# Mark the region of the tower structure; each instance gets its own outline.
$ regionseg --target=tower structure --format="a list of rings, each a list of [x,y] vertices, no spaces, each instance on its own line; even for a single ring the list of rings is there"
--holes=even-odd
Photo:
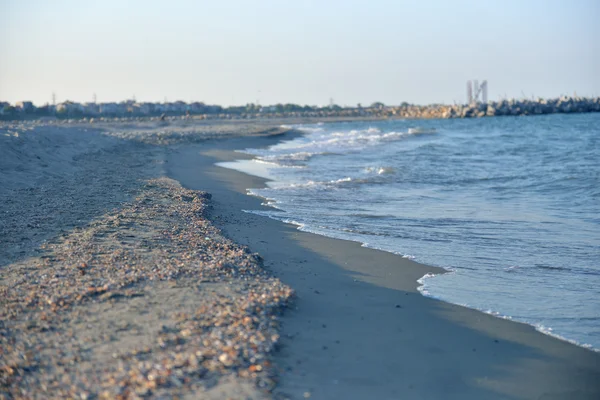
[[[482,103],[487,104],[488,100],[488,87],[487,80],[484,80],[480,86],[481,96]]]
[[[466,85],[467,95],[467,104],[471,104],[473,100],[473,93],[472,86],[472,82],[473,81],[469,80]]]
[[[467,83],[467,104],[480,103],[487,103],[488,99],[488,87],[487,80],[483,80],[480,85],[478,80],[471,81],[470,79]]]

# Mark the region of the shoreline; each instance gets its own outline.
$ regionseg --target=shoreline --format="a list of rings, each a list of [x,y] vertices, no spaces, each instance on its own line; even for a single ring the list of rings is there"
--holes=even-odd
[[[15,108],[8,103],[0,101],[0,120],[10,121],[31,118],[55,118],[60,119],[79,118],[88,119],[136,118],[165,119],[167,115],[171,118],[184,118],[188,115],[194,115],[197,119],[230,120],[234,119],[243,120],[263,120],[283,118],[381,118],[392,117],[425,119],[436,118],[479,118],[489,116],[519,116],[564,113],[577,113],[600,112],[600,97],[561,96],[557,98],[539,99],[507,99],[496,101],[483,102],[473,99],[466,104],[437,104],[421,105],[405,103],[385,106],[381,103],[375,103],[368,107],[312,107],[290,104],[288,109],[282,105],[257,108],[253,107],[233,107],[225,108],[216,105],[210,106],[196,102],[189,104],[178,102],[169,106],[159,103],[138,103],[134,101],[128,101],[117,104],[109,104],[107,111],[104,104],[89,103],[85,105],[71,102],[61,103],[55,106],[45,105],[38,110],[30,101],[20,102]],[[8,113],[3,112],[6,106]]]
[[[532,327],[537,331],[543,334],[594,352],[600,353],[600,348],[595,348],[591,344],[578,342],[577,340],[568,338],[556,333],[552,332],[552,327],[547,327],[534,324],[524,320],[514,319],[513,316],[504,314],[498,311],[479,308],[466,304],[453,302],[425,291],[425,280],[435,276],[455,272],[451,269],[443,266],[426,264],[421,261],[417,257],[370,246],[365,242],[342,237],[331,236],[306,229],[304,225],[295,221],[285,221],[274,217],[273,219],[293,226],[300,231],[309,233],[324,237],[348,241],[358,243],[363,247],[386,252],[408,259],[426,267],[438,269],[436,273],[426,272],[417,281],[418,285],[417,289],[422,296],[475,310],[494,317],[528,325]],[[246,168],[247,164],[243,164],[243,162],[256,160],[260,160],[259,156],[244,152],[241,148],[234,151],[240,155],[236,160],[217,163],[217,166],[230,169],[245,174],[257,177],[265,181],[259,185],[251,188],[247,188],[248,195],[261,199],[263,203],[273,200],[253,193],[248,193],[252,189],[261,189],[267,187],[267,182],[271,181],[267,173],[261,175],[261,171],[252,171],[252,167]],[[308,133],[292,127],[286,141]],[[266,206],[270,211],[278,211],[277,207]]]
[[[242,211],[263,208],[261,198],[248,196],[245,188],[261,186],[266,180],[216,166],[215,162],[250,157],[233,150],[270,145],[299,133],[264,123],[179,124],[132,123],[100,126],[0,126],[0,176],[4,184],[0,189],[0,236],[4,244],[0,257],[0,398],[25,397],[133,398],[180,395],[184,398],[286,398],[545,399],[597,399],[600,392],[600,355],[535,331],[532,327],[422,296],[416,281],[426,273],[442,271],[387,252],[366,248],[357,243],[299,231],[295,226]]]
[[[282,350],[273,356],[282,369],[280,385],[276,392],[299,399],[307,392],[317,398],[392,398],[404,396],[411,398],[537,398],[545,394],[558,398],[592,398],[600,393],[600,354],[539,332],[532,326],[426,297],[419,293],[417,280],[430,271],[440,273],[441,269],[425,266],[390,253],[366,248],[357,243],[299,231],[296,226],[242,211],[246,209],[265,209],[260,199],[246,195],[246,188],[264,185],[264,179],[214,165],[219,162],[253,158],[233,150],[268,145],[280,141],[272,139],[233,139],[229,141],[177,149],[169,158],[168,174],[186,187],[207,190],[213,194],[212,220],[221,228],[226,236],[260,253],[270,271],[297,291],[296,309],[283,315]],[[401,360],[408,355],[412,365],[408,368]],[[353,292],[361,293],[358,297],[350,296]],[[354,329],[363,333],[351,334]],[[378,342],[366,344],[370,339]]]

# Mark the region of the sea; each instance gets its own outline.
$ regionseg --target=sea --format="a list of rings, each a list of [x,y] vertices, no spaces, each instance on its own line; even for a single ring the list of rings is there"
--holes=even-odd
[[[247,188],[250,195],[262,197],[271,210],[244,210],[296,225],[301,230],[331,237],[361,242],[364,246],[395,253],[422,263],[445,268],[449,273],[425,276],[419,280],[421,293],[426,296],[480,310],[497,316],[531,324],[540,331],[594,350],[600,351],[600,114],[555,114],[557,115],[438,120],[394,120],[313,124],[292,126],[305,134],[266,148],[239,149],[244,153],[255,155],[255,159],[221,164],[226,167],[268,178],[267,188]]]

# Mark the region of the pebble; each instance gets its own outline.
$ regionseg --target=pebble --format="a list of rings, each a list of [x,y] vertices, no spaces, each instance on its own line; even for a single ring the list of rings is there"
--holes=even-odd
[[[267,358],[279,339],[278,316],[294,292],[264,270],[258,257],[224,237],[205,216],[210,203],[208,194],[185,189],[169,179],[150,179],[130,204],[98,218],[43,246],[43,253],[6,268],[21,268],[28,272],[18,276],[19,281],[5,280],[0,288],[0,334],[1,362],[0,385],[10,398],[129,398],[190,393],[225,376],[250,380],[258,387],[272,390],[274,371]],[[91,308],[116,302],[130,302],[141,296],[150,296],[154,287],[162,282],[174,282],[183,287],[197,287],[198,295],[195,309],[184,309],[182,305],[172,305],[171,321],[159,330],[154,341],[126,351],[116,351],[100,361],[89,363],[88,348],[112,342],[118,343],[120,335],[142,329],[133,320],[109,322],[97,333],[98,325]],[[210,282],[216,285],[224,284],[232,290],[206,292],[203,285]],[[148,312],[160,312],[152,305],[137,305]],[[248,371],[244,379],[239,371]],[[90,336],[83,339],[83,331]]]

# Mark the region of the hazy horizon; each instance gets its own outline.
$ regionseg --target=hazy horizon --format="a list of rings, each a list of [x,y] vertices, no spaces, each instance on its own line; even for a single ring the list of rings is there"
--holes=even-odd
[[[600,2],[592,0],[564,1],[460,1],[449,3],[437,0],[416,3],[385,1],[341,1],[288,3],[274,0],[255,2],[235,0],[217,2],[197,1],[142,1],[85,3],[69,0],[50,2],[35,0],[14,1],[0,0],[0,101],[30,100],[37,104],[51,103],[53,91],[58,102],[67,100],[87,102],[96,94],[98,102],[122,101],[134,97],[139,101],[202,101],[209,104],[234,105],[258,102],[262,104],[290,103],[325,105],[332,99],[338,104],[351,106],[381,101],[387,104],[414,103],[464,103],[467,79],[488,80],[490,101],[505,97],[555,97],[565,95],[600,96],[600,26]]]

